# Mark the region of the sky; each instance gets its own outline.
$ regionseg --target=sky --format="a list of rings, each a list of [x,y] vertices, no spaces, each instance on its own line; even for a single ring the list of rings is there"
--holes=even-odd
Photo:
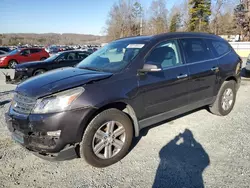
[[[72,33],[87,34],[102,35],[105,24],[109,11],[112,6],[118,0],[40,0],[0,0],[0,33],[47,33],[51,32],[56,33]],[[152,0],[139,0],[143,6],[143,7],[148,8],[150,5]],[[174,4],[177,0],[167,0],[167,8],[170,9]]]

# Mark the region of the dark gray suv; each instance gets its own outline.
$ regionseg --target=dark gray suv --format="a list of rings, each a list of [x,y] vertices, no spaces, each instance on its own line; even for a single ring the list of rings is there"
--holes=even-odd
[[[65,68],[54,70],[27,80],[17,86],[14,97],[9,110],[6,114],[6,122],[14,140],[35,154],[43,158],[60,160],[65,159],[70,159],[76,155],[82,157],[90,164],[97,167],[104,167],[115,163],[123,158],[129,151],[133,137],[139,136],[141,129],[188,111],[207,105],[212,113],[223,116],[229,114],[233,108],[240,83],[240,76],[242,60],[227,42],[219,37],[214,35],[199,33],[168,33],[154,36],[144,36],[124,38],[112,42],[89,56],[73,68]]]

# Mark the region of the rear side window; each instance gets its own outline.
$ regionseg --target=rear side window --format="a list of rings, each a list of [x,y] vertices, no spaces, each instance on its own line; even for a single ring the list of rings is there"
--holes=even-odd
[[[189,38],[185,39],[181,39],[180,41],[184,50],[185,55],[187,63],[191,63],[208,60],[212,58],[212,57],[211,53],[209,49],[206,45],[205,41],[203,39],[193,38]]]
[[[83,53],[79,52],[77,56],[77,59],[81,60],[86,58],[88,55],[85,53]]]
[[[212,46],[213,47],[217,57],[221,56],[227,53],[231,50],[231,47],[227,43],[223,41],[219,41],[211,40]]]
[[[41,49],[30,49],[30,52],[33,53],[37,53],[41,51]]]

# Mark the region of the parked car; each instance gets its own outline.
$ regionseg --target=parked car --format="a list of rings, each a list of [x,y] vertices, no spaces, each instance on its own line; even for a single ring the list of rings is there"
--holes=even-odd
[[[8,47],[0,47],[0,50],[8,53],[12,50]]]
[[[7,52],[0,50],[0,57],[2,55],[6,55],[7,53]]]
[[[14,50],[7,54],[0,57],[0,67],[16,68],[14,67],[18,64],[19,64],[31,61],[35,61],[44,60],[49,57],[49,55],[44,49],[36,48],[25,48],[23,49],[18,49]]]
[[[250,53],[247,59],[245,70],[246,70],[247,74],[250,74]]]
[[[40,61],[30,62],[22,64],[16,65],[15,69],[15,73],[14,80],[8,80],[8,82],[14,83],[18,83],[30,77],[38,75],[46,72],[53,69],[64,67],[72,67],[74,66],[84,59],[89,55],[85,52],[79,51],[69,51],[65,52],[60,52],[50,57],[43,61]]]
[[[237,92],[241,81],[240,76],[242,60],[227,42],[218,36],[201,33],[170,33],[153,36],[145,36],[131,37],[117,40],[108,44],[79,63],[76,67],[53,70],[22,82],[16,89],[14,97],[6,117],[6,122],[14,140],[40,157],[52,160],[70,159],[77,154],[82,157],[90,164],[96,167],[105,167],[113,164],[122,159],[129,151],[133,137],[139,136],[140,130],[146,127],[194,109],[207,106],[213,114],[224,116],[230,113],[234,106]],[[124,49],[117,54],[117,49]]]

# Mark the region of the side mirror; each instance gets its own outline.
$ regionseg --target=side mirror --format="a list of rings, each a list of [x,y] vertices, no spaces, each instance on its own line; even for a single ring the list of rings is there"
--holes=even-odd
[[[152,64],[154,62],[149,62],[145,64],[144,64],[143,68],[138,71],[141,72],[157,72],[162,71],[162,68],[161,68],[156,65]]]

